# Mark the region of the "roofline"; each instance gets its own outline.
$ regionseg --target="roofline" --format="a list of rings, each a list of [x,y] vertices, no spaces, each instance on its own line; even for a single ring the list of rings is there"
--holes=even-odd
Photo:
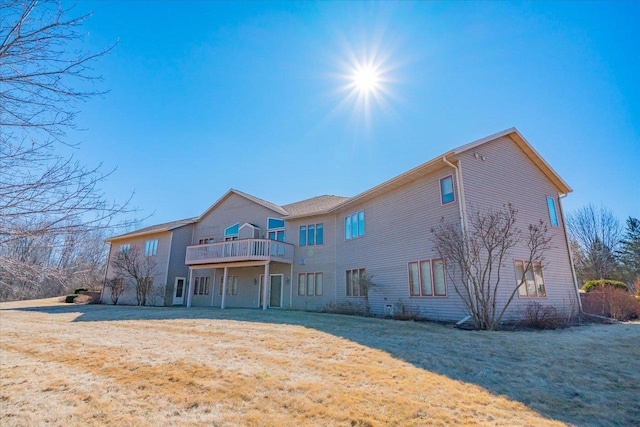
[[[143,236],[153,234],[169,232],[185,226],[193,224],[198,221],[194,218],[190,218],[186,223],[178,225],[163,229],[150,230],[137,232],[136,231],[108,238],[103,240],[105,242],[110,243],[111,241]]]
[[[518,146],[543,173],[547,178],[551,180],[558,189],[561,194],[566,194],[572,192],[573,190],[542,157],[516,128],[513,127],[472,142],[457,148],[454,150],[455,154],[460,154],[473,149],[486,143],[505,136],[510,137]]]
[[[280,207],[282,212],[277,211],[273,209],[273,207],[265,203],[260,203],[258,198],[254,196],[255,200],[249,198],[243,193],[239,191],[232,188],[230,189],[207,209],[200,215],[197,218],[195,222],[198,222],[209,213],[213,210],[226,198],[232,193],[249,201],[260,205],[272,211],[284,216],[288,216],[288,214],[284,208]],[[274,206],[278,205],[273,204]]]

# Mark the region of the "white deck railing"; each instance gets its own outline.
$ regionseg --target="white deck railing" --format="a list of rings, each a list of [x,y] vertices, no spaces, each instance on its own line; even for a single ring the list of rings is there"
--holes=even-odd
[[[294,246],[288,243],[265,239],[244,239],[240,240],[228,241],[216,243],[188,246],[186,252],[186,264],[190,265],[194,264],[217,263],[238,261],[267,260],[288,263],[293,263]]]

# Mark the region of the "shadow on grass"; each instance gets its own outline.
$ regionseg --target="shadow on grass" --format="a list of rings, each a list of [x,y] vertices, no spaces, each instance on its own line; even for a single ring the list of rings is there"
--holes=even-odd
[[[80,313],[75,322],[143,320],[203,319],[295,325],[310,328],[355,342],[368,347],[378,349],[415,366],[462,382],[476,384],[494,393],[522,403],[545,417],[577,425],[639,425],[640,415],[640,375],[636,364],[640,357],[640,324],[580,327],[554,331],[516,332],[490,332],[462,331],[449,326],[425,322],[403,322],[391,320],[296,311],[247,309],[220,309],[205,307],[143,307],[71,304],[38,307],[6,308],[1,309],[52,314]]]

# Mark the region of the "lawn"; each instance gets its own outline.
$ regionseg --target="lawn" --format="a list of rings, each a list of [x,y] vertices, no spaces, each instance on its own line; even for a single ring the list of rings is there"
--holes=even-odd
[[[1,426],[48,425],[111,425],[128,426],[199,425],[257,425],[261,426],[316,425],[372,426],[383,425],[410,426],[464,424],[497,425],[640,425],[640,323],[583,326],[554,331],[524,332],[479,332],[458,330],[445,325],[289,311],[192,308],[147,308],[60,304],[52,299],[0,304],[0,422]]]

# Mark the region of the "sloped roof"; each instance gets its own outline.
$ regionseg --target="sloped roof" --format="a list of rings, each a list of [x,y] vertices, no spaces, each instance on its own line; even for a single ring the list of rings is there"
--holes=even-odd
[[[166,223],[154,225],[137,230],[127,233],[105,239],[106,243],[115,240],[134,237],[156,233],[161,232],[171,231],[186,225],[191,224],[196,222],[197,217],[193,217],[195,218],[191,218],[168,222]]]
[[[326,212],[327,211],[350,198],[348,197],[329,195],[323,195],[296,202],[281,206],[288,212],[290,217],[303,216]]]
[[[204,212],[197,218],[198,221],[205,216],[223,202],[227,198],[232,194],[235,194],[248,200],[258,204],[277,213],[284,216],[288,215],[287,211],[281,207],[273,203],[240,191],[235,189],[230,189],[220,198]]]

